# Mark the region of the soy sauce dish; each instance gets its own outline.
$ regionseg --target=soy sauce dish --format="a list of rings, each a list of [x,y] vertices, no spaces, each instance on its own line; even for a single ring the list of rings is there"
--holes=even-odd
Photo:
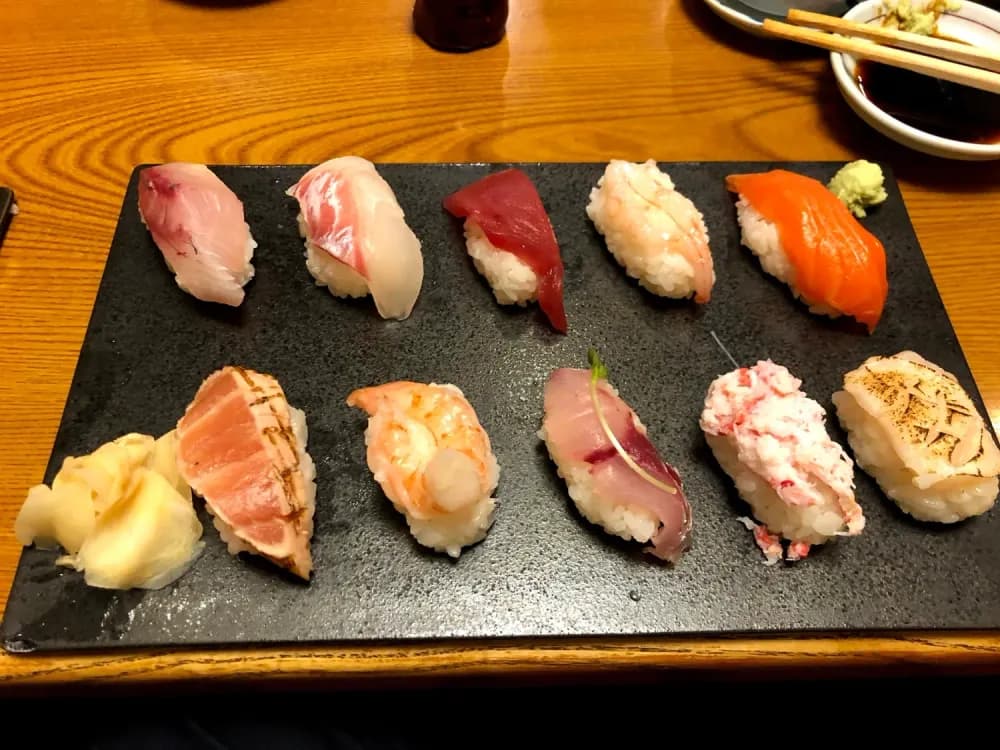
[[[1000,95],[990,93],[901,69],[857,59],[845,53],[833,52],[831,56],[832,68],[840,90],[853,110],[871,126],[888,137],[918,151],[940,157],[962,160],[988,160],[1000,158]],[[944,11],[938,18],[935,35],[987,49],[1000,50],[1000,13],[977,3],[961,1],[957,10]],[[843,15],[845,19],[862,23],[882,24],[886,11],[882,0],[865,0]]]

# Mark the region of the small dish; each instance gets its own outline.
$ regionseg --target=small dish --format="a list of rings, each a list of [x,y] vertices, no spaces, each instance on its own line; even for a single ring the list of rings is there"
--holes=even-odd
[[[782,21],[790,9],[795,8],[836,16],[840,16],[848,10],[850,3],[842,0],[772,0],[704,0],[710,9],[718,16],[729,23],[754,35],[762,37],[766,36],[761,25],[767,17]]]
[[[938,157],[961,160],[991,160],[1000,158],[1000,141],[993,143],[976,143],[939,136],[908,124],[886,112],[865,95],[856,76],[857,59],[845,53],[831,52],[830,58],[835,78],[842,94],[855,113],[872,127],[886,136],[915,150]],[[1000,50],[1000,13],[982,5],[962,0],[958,10],[943,13],[938,22],[939,33],[945,36],[987,49]],[[884,16],[883,0],[865,0],[844,13],[843,18],[859,23],[877,22]]]

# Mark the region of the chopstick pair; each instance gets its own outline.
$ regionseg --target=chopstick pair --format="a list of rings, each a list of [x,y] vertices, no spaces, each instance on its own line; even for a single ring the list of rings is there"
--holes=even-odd
[[[763,29],[773,36],[851,55],[994,93],[1000,93],[1000,54],[973,46],[899,30],[854,22],[833,16],[794,9],[788,12],[785,22],[765,18]]]

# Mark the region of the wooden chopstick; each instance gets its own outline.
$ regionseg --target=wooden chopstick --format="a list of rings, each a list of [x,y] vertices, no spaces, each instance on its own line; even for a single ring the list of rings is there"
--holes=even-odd
[[[847,54],[990,92],[1000,94],[1000,73],[986,70],[913,52],[883,46],[864,39],[857,39],[796,26],[768,18],[763,23],[764,31],[776,37]]]
[[[1000,53],[953,41],[871,24],[859,23],[834,16],[796,9],[790,9],[785,20],[794,25],[811,26],[817,29],[863,38],[918,52],[988,70],[1000,73]]]

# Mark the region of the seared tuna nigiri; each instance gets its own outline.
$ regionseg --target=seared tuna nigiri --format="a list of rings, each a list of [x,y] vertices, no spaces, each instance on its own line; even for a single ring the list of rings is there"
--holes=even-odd
[[[679,299],[693,296],[697,303],[708,303],[715,281],[714,265],[709,245],[709,234],[702,214],[690,199],[677,190],[669,175],[661,171],[653,159],[638,164],[615,159],[610,161],[596,186],[592,189],[586,211],[597,229],[604,237],[607,248],[620,265],[645,288],[657,295]]]
[[[607,373],[596,354],[591,352],[591,370],[564,368],[555,370],[549,377],[544,392],[544,420],[539,435],[544,441],[559,474],[567,483],[569,494],[584,517],[609,533],[625,539],[653,543],[647,551],[666,561],[677,562],[689,546],[692,523],[691,511],[677,471],[664,461],[648,437],[646,428],[607,380]]]
[[[169,163],[142,169],[138,179],[138,200],[140,216],[175,277],[180,288],[203,301],[239,306],[244,300],[244,287],[255,274],[251,262],[256,243],[244,218],[243,204],[229,187],[203,164]]]
[[[410,228],[391,188],[371,162],[356,156],[346,156],[329,160],[312,168],[285,193],[297,199],[300,209],[298,217],[300,232],[305,239],[307,268],[318,284],[327,287],[335,297],[363,297],[371,294],[381,318],[404,320],[411,314],[422,286],[424,269],[421,243]]]
[[[289,406],[279,382],[274,377],[237,366],[227,366],[207,377],[177,425],[179,470],[194,492],[202,497],[232,555],[244,550],[262,556],[307,580],[313,567],[310,548],[315,502],[315,465],[306,450],[307,432],[304,412]]]
[[[499,303],[524,305],[536,299],[555,330],[565,333],[568,327],[563,301],[563,264],[555,234],[543,204],[530,178],[520,169],[508,169],[484,177],[444,198],[444,208],[454,216],[465,219],[464,230],[468,252],[478,270],[489,282]]]
[[[777,169],[762,173],[730,175],[726,180],[727,189],[738,194],[737,210],[743,242],[759,259],[764,270],[790,286],[793,293],[807,304],[812,312],[833,317],[849,314],[873,332],[881,317],[888,293],[886,257],[882,243],[858,221],[839,198],[818,180],[785,170]]]

